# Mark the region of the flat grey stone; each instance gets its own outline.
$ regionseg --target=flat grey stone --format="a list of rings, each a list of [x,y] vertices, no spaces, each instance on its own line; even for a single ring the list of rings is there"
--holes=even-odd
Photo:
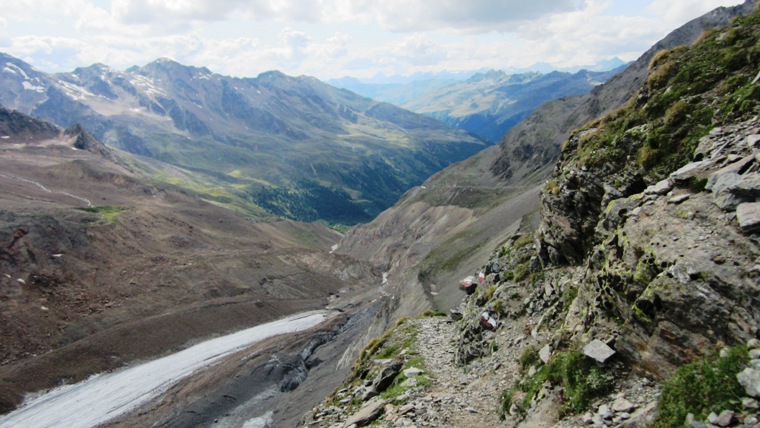
[[[547,281],[544,285],[544,292],[547,297],[551,297],[554,292],[554,289],[551,284]]]
[[[667,201],[670,204],[679,204],[689,199],[691,195],[687,194],[682,194],[673,197]]]
[[[599,407],[597,414],[600,416],[604,419],[610,419],[612,418],[614,413],[613,412],[609,407],[608,405],[604,404]]]
[[[550,345],[546,344],[548,345],[543,346],[539,352],[539,356],[542,361],[546,364],[549,360],[551,356],[551,352],[552,352]]]
[[[385,400],[374,400],[367,403],[356,413],[347,419],[343,426],[345,428],[352,426],[350,425],[362,426],[367,425],[379,417],[387,403]]]
[[[696,176],[704,175],[715,166],[715,160],[711,159],[695,162],[693,162],[685,165],[671,174],[669,178],[676,182],[682,182]]]
[[[760,405],[757,400],[748,397],[744,397],[743,399],[742,397],[742,407],[746,409],[759,409]]]
[[[645,194],[653,194],[662,195],[668,193],[673,187],[673,181],[669,179],[665,179],[649,187],[645,190]]]
[[[716,420],[715,424],[721,427],[727,427],[734,423],[736,419],[736,413],[730,410],[723,410],[718,416]]]
[[[603,363],[613,355],[615,354],[615,351],[603,342],[597,339],[595,339],[583,348],[583,352],[587,357],[591,358],[600,363]]]
[[[406,379],[401,385],[404,387],[410,388],[416,386],[418,383],[417,378],[408,378],[410,379]]]
[[[746,368],[741,372],[737,375],[737,379],[740,384],[745,388],[745,392],[750,396],[756,398],[760,398],[760,370],[753,368]]]
[[[614,401],[612,405],[612,409],[617,412],[629,412],[635,409],[637,406],[625,398],[623,397],[619,397]]]
[[[686,418],[684,425],[688,427],[697,428],[705,428],[705,424],[701,422],[695,420],[694,414],[690,413],[689,413]]]
[[[736,214],[738,222],[743,233],[750,233],[760,229],[760,202],[751,202],[749,203],[741,203],[736,209]]]
[[[407,378],[422,374],[424,371],[416,367],[411,367],[403,371],[404,374]]]
[[[750,148],[753,148],[760,147],[760,135],[756,134],[752,134],[754,135],[748,135],[745,140],[747,144]]]

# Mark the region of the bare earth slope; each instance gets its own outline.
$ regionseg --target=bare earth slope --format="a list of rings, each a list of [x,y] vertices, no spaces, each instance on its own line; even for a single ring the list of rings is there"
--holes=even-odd
[[[182,347],[190,340],[239,329],[309,308],[321,308],[340,293],[358,289],[374,281],[371,269],[346,258],[328,253],[340,235],[320,225],[290,222],[256,223],[172,187],[151,182],[131,171],[120,155],[102,145],[81,129],[60,133],[32,120],[40,130],[27,126],[24,131],[0,139],[0,361],[0,409],[7,411],[20,402],[21,394],[66,382],[78,381],[91,374]],[[3,133],[21,123],[6,123]]]

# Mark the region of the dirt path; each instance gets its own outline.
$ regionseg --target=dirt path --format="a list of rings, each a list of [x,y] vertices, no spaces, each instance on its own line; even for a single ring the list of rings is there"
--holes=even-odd
[[[443,317],[432,317],[411,321],[417,328],[416,351],[424,356],[426,367],[432,379],[428,394],[419,400],[419,409],[416,422],[418,426],[487,427],[497,426],[501,424],[497,414],[498,396],[494,396],[494,391],[499,391],[499,376],[493,376],[493,371],[485,365],[458,367],[454,365],[454,351],[455,325]]]
[[[0,177],[19,182],[33,185],[37,187],[41,190],[47,193],[64,195],[78,200],[87,204],[87,207],[93,207],[91,201],[85,198],[77,196],[67,192],[58,191],[54,191],[49,189],[43,185],[36,181],[30,180],[13,175],[4,174],[0,173]]]

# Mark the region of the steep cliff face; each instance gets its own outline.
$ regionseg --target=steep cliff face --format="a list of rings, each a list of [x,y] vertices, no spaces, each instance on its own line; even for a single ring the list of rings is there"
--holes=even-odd
[[[508,419],[533,423],[548,415],[539,405],[558,397],[540,386],[544,381],[561,388],[560,400],[578,411],[613,390],[630,394],[625,385],[638,375],[662,381],[681,367],[727,346],[740,348],[758,337],[760,320],[757,298],[760,293],[759,199],[760,195],[760,91],[757,74],[760,13],[755,12],[720,29],[707,32],[696,45],[663,52],[652,59],[646,84],[622,108],[577,130],[564,145],[560,159],[541,196],[541,224],[536,233],[535,249],[524,236],[500,248],[483,268],[488,275],[485,289],[465,300],[457,358],[461,364],[491,356],[494,346],[505,342],[486,333],[478,321],[484,311],[502,320],[505,330],[515,326],[529,333],[524,359],[541,349],[541,360],[531,374],[523,374],[502,405]],[[603,366],[604,376],[582,368],[584,359],[574,354],[594,343],[601,343],[615,355],[616,364]],[[712,403],[706,394],[690,411],[697,413],[724,410],[728,404]],[[662,418],[670,411],[662,398],[659,410],[635,423],[654,419],[656,426],[669,426]],[[738,384],[735,372],[724,380],[726,391]],[[756,412],[745,408],[742,418],[756,421]],[[740,388],[736,400],[752,395],[751,390]],[[586,381],[568,381],[568,372],[583,377]],[[703,388],[698,376],[692,378],[692,388]],[[682,424],[686,414],[675,413]],[[748,365],[746,356],[738,370]],[[548,417],[556,422],[561,414]],[[605,385],[604,378],[617,382]]]
[[[333,404],[347,399],[353,408],[320,406],[306,421],[324,426],[373,409],[390,423],[449,424],[473,419],[465,415],[498,411],[507,426],[708,426],[758,426],[760,336],[760,98],[759,56],[760,12],[754,12],[704,34],[697,43],[658,54],[651,59],[645,84],[619,109],[576,130],[563,146],[559,163],[541,191],[541,224],[534,232],[524,226],[471,268],[470,273],[483,272],[483,281],[451,313],[451,319],[414,320],[403,335],[417,335],[398,345],[399,334],[392,332],[364,350],[351,382],[371,381],[361,374],[381,369],[387,357],[409,367],[419,359],[430,375],[412,383],[400,375],[378,401],[349,390],[337,391]],[[430,345],[428,328],[446,334],[452,319],[456,321],[451,345]]]
[[[650,75],[642,88],[630,98],[627,104],[613,113],[586,125],[574,133],[565,145],[561,158],[542,196],[543,221],[540,230],[540,250],[542,258],[555,264],[579,263],[596,241],[593,230],[604,207],[612,200],[641,192],[645,187],[665,177],[685,163],[692,157],[701,137],[714,127],[726,123],[735,123],[756,114],[755,107],[760,94],[755,81],[757,60],[757,23],[750,17],[724,29],[708,32],[697,45],[662,52],[650,62]]]

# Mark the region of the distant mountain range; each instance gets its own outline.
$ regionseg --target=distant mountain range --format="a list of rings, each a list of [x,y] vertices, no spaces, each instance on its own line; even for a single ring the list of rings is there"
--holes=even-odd
[[[430,118],[329,86],[312,77],[291,77],[275,71],[252,78],[234,78],[215,74],[205,68],[190,67],[162,58],[145,66],[119,71],[98,63],[69,73],[47,74],[12,56],[0,54],[0,105],[45,119],[65,128],[79,123],[105,144],[175,166],[170,170],[159,164],[151,172],[154,179],[179,185],[205,198],[253,215],[261,215],[259,207],[274,215],[306,221],[323,220],[331,223],[350,224],[369,220],[396,201],[403,192],[453,162],[467,158],[487,146],[487,142]]]
[[[464,80],[445,74],[431,78],[403,83],[368,84],[352,78],[346,78],[330,81],[330,83],[378,100],[389,102],[409,110],[436,118],[448,124],[473,133],[491,142],[498,142],[510,128],[525,118],[535,109],[545,102],[562,97],[585,94],[625,68],[619,65],[612,70],[600,72],[581,70],[574,73],[555,71],[544,73],[534,71],[515,74],[494,70],[474,74]]]

